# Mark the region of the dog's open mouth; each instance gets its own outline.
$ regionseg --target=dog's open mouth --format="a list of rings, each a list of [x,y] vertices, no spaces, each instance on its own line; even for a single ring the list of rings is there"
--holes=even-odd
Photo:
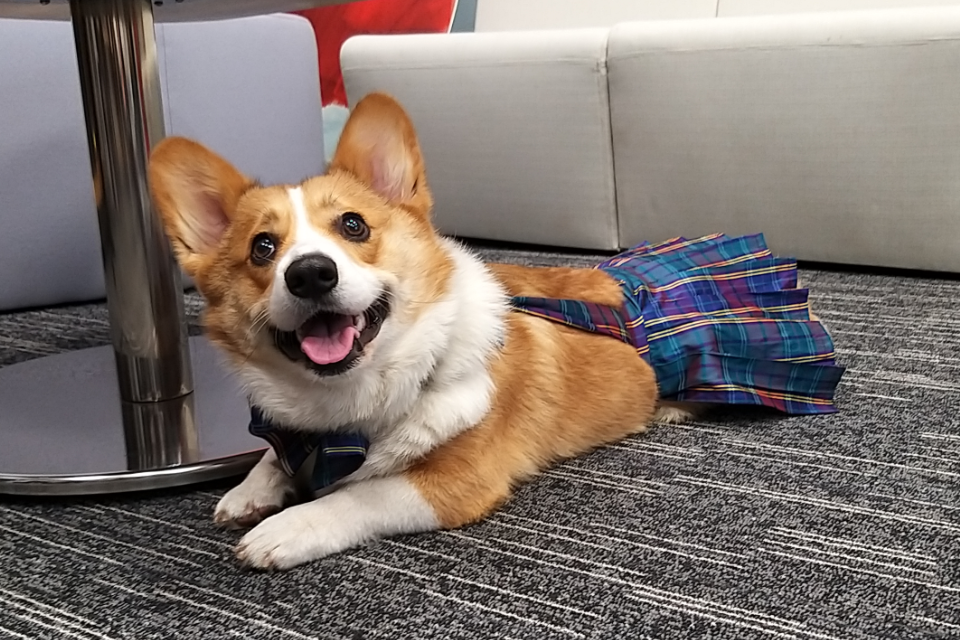
[[[346,372],[358,361],[364,349],[378,334],[390,310],[387,296],[382,296],[365,311],[356,316],[323,311],[312,316],[295,331],[280,331],[274,328],[274,340],[278,349],[294,362],[303,362],[308,368],[321,375],[336,375]]]

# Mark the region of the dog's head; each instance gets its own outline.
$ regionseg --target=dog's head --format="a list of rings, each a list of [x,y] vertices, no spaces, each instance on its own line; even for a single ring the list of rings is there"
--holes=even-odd
[[[390,327],[412,323],[429,302],[443,295],[452,266],[430,221],[432,198],[426,183],[423,160],[412,124],[400,105],[384,94],[370,94],[357,105],[347,123],[327,173],[295,185],[261,186],[202,145],[182,138],[168,138],[155,147],[149,169],[151,191],[178,260],[208,302],[204,320],[208,335],[238,362],[284,362],[280,365],[323,376],[343,375],[375,358],[381,341],[389,341]]]

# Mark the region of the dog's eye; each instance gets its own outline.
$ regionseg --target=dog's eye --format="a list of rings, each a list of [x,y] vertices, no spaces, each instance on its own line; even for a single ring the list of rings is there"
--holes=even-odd
[[[346,239],[358,242],[364,241],[368,239],[370,234],[370,229],[362,217],[356,213],[350,212],[342,215],[340,219],[340,229],[341,233]]]
[[[261,233],[254,236],[251,246],[250,257],[252,262],[256,265],[261,266],[266,264],[271,261],[276,252],[276,242],[274,237],[267,233]]]

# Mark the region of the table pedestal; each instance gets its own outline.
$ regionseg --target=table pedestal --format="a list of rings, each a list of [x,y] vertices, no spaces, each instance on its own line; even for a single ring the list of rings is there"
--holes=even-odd
[[[0,432],[5,440],[0,448],[0,493],[35,494],[70,494],[123,491],[174,485],[242,473],[254,463],[262,446],[246,433],[247,413],[244,399],[210,348],[200,341],[191,359],[183,308],[182,282],[169,245],[150,200],[146,167],[151,147],[165,136],[151,0],[70,0],[101,238],[113,347],[80,351],[44,358],[0,369]]]

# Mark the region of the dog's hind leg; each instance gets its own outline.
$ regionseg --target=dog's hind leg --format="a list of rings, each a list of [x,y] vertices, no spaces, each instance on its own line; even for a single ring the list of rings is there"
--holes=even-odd
[[[660,424],[678,424],[691,421],[701,416],[703,412],[710,406],[702,403],[667,401],[661,400],[658,405],[653,421]]]

